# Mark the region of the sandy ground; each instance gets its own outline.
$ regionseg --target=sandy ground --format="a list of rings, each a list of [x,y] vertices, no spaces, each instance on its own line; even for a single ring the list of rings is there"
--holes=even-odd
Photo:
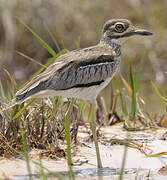
[[[166,179],[165,176],[161,176],[167,174],[166,169],[162,171],[162,167],[166,166],[167,162],[166,155],[159,157],[146,157],[156,153],[167,152],[167,141],[162,139],[162,137],[167,130],[165,129],[152,129],[144,131],[140,131],[127,133],[120,125],[117,126],[107,127],[101,128],[101,136],[99,144],[103,167],[110,169],[114,169],[121,168],[123,156],[125,150],[125,146],[118,143],[111,143],[113,139],[117,139],[124,140],[127,136],[127,138],[132,140],[130,147],[128,147],[127,152],[125,168],[129,170],[133,170],[135,168],[139,172],[132,173],[134,176],[138,173],[138,175],[144,170],[145,176],[150,170],[153,179]],[[74,169],[79,172],[77,176],[78,179],[86,177],[85,179],[89,179],[90,176],[92,180],[97,178],[95,175],[94,179],[92,176],[97,166],[96,162],[96,158],[94,144],[91,142],[85,142],[85,139],[89,136],[85,129],[82,126],[79,131],[78,140],[80,142],[75,149],[72,154],[74,165]],[[21,159],[10,159],[0,158],[0,177],[4,178],[8,177],[10,179],[26,179],[26,175],[28,174],[27,169],[26,162]],[[58,172],[66,172],[68,169],[67,164],[65,158],[54,160],[44,157],[42,161],[43,166],[51,171]],[[40,166],[31,161],[31,168],[32,174],[40,174]],[[34,150],[29,154],[35,162],[39,163],[39,160],[38,156],[34,156],[38,151]],[[106,180],[112,177],[106,173],[106,175],[102,178]],[[118,176],[114,175],[112,179],[118,179]],[[156,178],[153,176],[156,175]]]

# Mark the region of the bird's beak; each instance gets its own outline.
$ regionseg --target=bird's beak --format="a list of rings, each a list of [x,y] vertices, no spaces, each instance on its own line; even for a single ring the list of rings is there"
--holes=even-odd
[[[147,30],[143,29],[135,29],[133,32],[134,35],[143,35],[146,36],[154,34],[153,33]]]

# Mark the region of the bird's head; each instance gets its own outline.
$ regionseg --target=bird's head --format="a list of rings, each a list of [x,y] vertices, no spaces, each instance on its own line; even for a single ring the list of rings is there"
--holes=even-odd
[[[102,32],[102,38],[105,39],[110,40],[114,39],[118,39],[128,37],[134,35],[144,35],[142,36],[152,35],[152,32],[149,31],[144,29],[140,29],[134,26],[129,20],[123,19],[111,19],[104,24]]]

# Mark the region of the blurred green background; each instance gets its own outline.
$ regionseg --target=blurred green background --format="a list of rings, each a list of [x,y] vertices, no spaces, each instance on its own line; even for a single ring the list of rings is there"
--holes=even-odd
[[[145,64],[142,75],[140,94],[143,98],[146,104],[145,106],[146,110],[153,112],[164,112],[164,108],[151,85],[151,81],[155,82],[163,95],[167,95],[166,81],[167,75],[167,0],[161,0],[98,0],[16,0],[0,0],[0,77],[4,84],[7,77],[2,68],[6,68],[20,85],[25,82],[28,78],[40,68],[40,66],[32,62],[17,54],[16,51],[19,51],[35,59],[40,62],[44,63],[49,59],[50,55],[30,32],[26,30],[24,26],[17,21],[16,17],[22,20],[44,39],[50,46],[58,52],[61,49],[65,48],[69,50],[73,50],[77,48],[78,41],[80,41],[80,47],[82,48],[90,46],[98,43],[100,39],[102,26],[108,19],[115,18],[125,18],[130,20],[139,27],[147,29],[153,32],[155,36],[145,37],[134,37],[123,43],[122,48],[122,62],[120,71],[127,80],[129,72],[128,65],[128,61],[131,61],[133,66],[133,71],[135,72],[143,54],[145,51],[147,52]],[[57,42],[58,46],[56,46],[51,36],[50,37],[49,30]]]

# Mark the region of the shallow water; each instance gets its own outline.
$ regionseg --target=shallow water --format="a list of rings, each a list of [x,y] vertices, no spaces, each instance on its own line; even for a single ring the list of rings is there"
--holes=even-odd
[[[117,169],[108,168],[104,168],[100,169],[96,168],[78,169],[74,168],[75,177],[77,180],[88,179],[94,179],[102,180],[113,179],[117,179],[121,176],[119,176],[121,169],[117,168]],[[130,168],[128,169],[124,169],[124,179],[133,179],[136,177],[137,180],[141,180],[146,178],[149,172],[150,174],[150,179],[166,179],[167,177],[167,176],[163,176],[157,175],[156,171],[150,171],[147,169],[141,169],[139,170],[134,168]],[[35,174],[37,175],[32,175],[31,177],[27,175],[21,176],[12,176],[11,179],[16,180],[25,180],[30,178],[34,180],[36,179],[40,179],[41,178],[40,174]],[[46,175],[47,179],[50,180],[54,178],[54,179],[56,178],[49,175]],[[66,174],[66,178],[67,176],[67,172],[60,172],[60,174]]]

